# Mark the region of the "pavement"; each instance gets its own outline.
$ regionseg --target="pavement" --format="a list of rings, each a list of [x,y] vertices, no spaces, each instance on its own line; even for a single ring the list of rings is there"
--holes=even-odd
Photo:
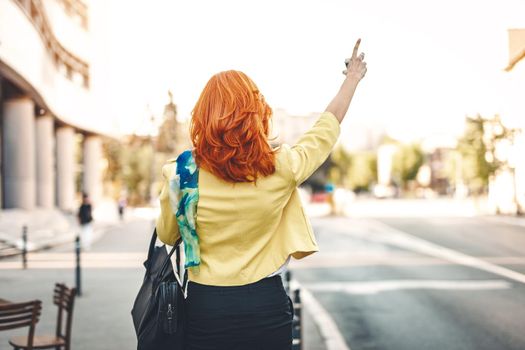
[[[153,228],[154,211],[150,209],[138,209],[131,212],[124,222],[112,226],[94,242],[91,251],[82,253],[82,296],[75,301],[72,348],[78,350],[136,349],[136,341],[130,311],[144,275],[143,263]],[[56,308],[51,301],[52,290],[55,282],[63,282],[70,286],[74,286],[75,276],[75,260],[73,244],[67,243],[45,251],[35,252],[28,254],[28,270],[22,270],[20,258],[0,259],[0,297],[12,301],[20,301],[38,298],[42,300],[44,306],[43,315],[37,327],[37,334],[53,333],[56,319]],[[305,308],[303,323],[304,350],[326,350],[324,339],[308,308]],[[0,344],[6,344],[8,338],[24,332],[0,332]]]
[[[25,226],[27,229],[27,251],[36,251],[50,248],[55,246],[73,242],[80,229],[77,220],[75,213],[69,213],[56,209],[45,209],[37,208],[33,210],[5,209],[0,211],[0,258],[13,255],[18,255],[23,247],[22,233]],[[94,240],[97,240],[110,227],[118,222],[118,216],[115,201],[107,200],[102,200],[94,209]]]

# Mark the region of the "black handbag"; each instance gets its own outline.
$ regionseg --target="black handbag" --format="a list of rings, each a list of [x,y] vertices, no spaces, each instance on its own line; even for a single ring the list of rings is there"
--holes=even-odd
[[[187,270],[185,270],[183,282],[175,275],[170,259],[175,251],[177,255],[177,276],[180,276],[180,248],[181,240],[179,239],[168,254],[165,246],[155,246],[157,235],[155,230],[151,239],[147,259],[144,263],[146,271],[142,285],[136,298],[131,312],[138,343],[137,350],[176,350],[184,348],[184,320],[185,312],[184,308],[185,296],[184,288],[187,283]]]

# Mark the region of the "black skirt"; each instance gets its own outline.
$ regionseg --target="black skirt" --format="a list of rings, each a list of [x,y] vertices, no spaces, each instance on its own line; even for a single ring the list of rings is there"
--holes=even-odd
[[[285,290],[280,276],[274,276],[249,285],[224,287],[210,286],[189,282],[188,288],[187,311],[186,350],[238,350],[290,350],[292,343],[292,331],[293,305]]]

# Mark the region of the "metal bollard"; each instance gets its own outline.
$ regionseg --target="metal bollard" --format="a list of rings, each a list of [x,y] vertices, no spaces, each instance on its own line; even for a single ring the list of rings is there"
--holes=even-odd
[[[24,225],[22,229],[22,257],[23,269],[27,269],[27,233],[28,229],[26,225]]]
[[[285,275],[285,289],[288,295],[289,293],[290,295],[290,288],[291,272],[288,270],[286,270]]]
[[[81,268],[80,264],[81,244],[80,235],[77,234],[75,241],[76,264],[76,272],[75,276],[76,286],[76,292],[77,296],[81,296],[82,295],[81,288]]]
[[[294,318],[293,321],[293,337],[292,350],[303,350],[302,317],[302,307],[300,295],[300,289],[295,289],[293,295]]]

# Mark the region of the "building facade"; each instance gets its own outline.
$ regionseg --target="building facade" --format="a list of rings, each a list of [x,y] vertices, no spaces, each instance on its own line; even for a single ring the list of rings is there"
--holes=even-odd
[[[2,208],[32,209],[36,207],[49,208],[57,207],[69,212],[77,206],[76,198],[77,190],[76,182],[77,171],[81,172],[81,190],[89,194],[94,202],[101,198],[102,184],[102,143],[100,126],[92,122],[93,104],[91,90],[89,18],[87,5],[79,0],[1,0],[0,5],[0,51],[1,177],[0,181]],[[81,155],[80,165],[77,149]]]
[[[511,142],[503,143],[497,150],[501,158],[508,164],[507,168],[499,170],[490,181],[489,194],[490,203],[495,211],[507,214],[525,214],[525,162],[523,156],[525,152],[525,100],[522,95],[525,90],[525,29],[510,29],[508,33],[509,43],[509,62],[505,68],[508,87],[506,110],[501,119],[505,125],[516,131]]]

